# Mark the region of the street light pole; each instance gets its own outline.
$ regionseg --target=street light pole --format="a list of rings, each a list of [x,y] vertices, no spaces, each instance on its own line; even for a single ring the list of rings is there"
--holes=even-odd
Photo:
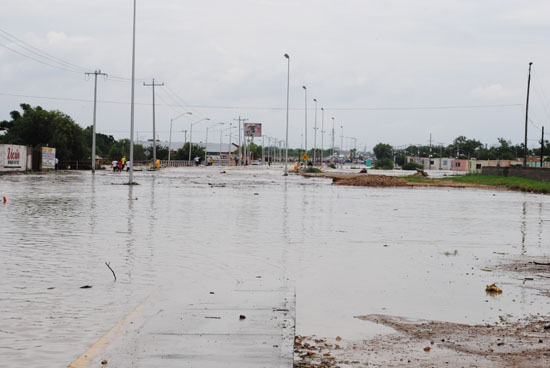
[[[334,156],[335,146],[335,120],[333,116],[332,118],[333,125],[332,128],[332,156]]]
[[[302,86],[303,90],[304,88],[305,96],[305,132],[304,130],[305,138],[304,143],[305,153],[307,156],[307,88],[306,86]]]
[[[288,129],[289,121],[289,85],[290,63],[290,58],[288,54],[285,54],[284,57],[287,58],[287,96],[286,117],[286,130],[285,151],[285,159],[284,176],[288,176],[288,135],[289,127]]]
[[[529,71],[528,78],[527,93],[526,104],[525,125],[525,150],[524,163],[524,167],[528,166],[527,165],[528,147],[527,148],[528,141],[527,137],[528,129],[528,119],[529,99],[530,86],[531,74],[531,67],[533,63],[529,61]]]
[[[208,127],[206,129],[206,137],[205,142],[206,140],[205,147],[205,165],[206,165],[208,149],[208,131],[209,127]],[[222,125],[225,123],[220,122],[215,124],[209,126],[212,127],[222,124]]]
[[[134,153],[134,140],[134,100],[135,78],[135,51],[136,17],[136,0],[134,0],[133,5],[133,30],[132,53],[132,63],[131,86],[131,118],[130,141],[130,162],[129,181],[129,185],[133,185]]]
[[[169,138],[168,157],[168,166],[170,166],[171,160],[171,152],[172,134],[172,125],[175,120],[183,116],[188,114],[190,115],[193,113],[191,112],[185,112],[174,118],[171,118],[170,121],[170,133]]]
[[[315,166],[316,162],[316,150],[317,146],[316,145],[317,127],[317,99],[313,99],[313,100],[315,103],[314,123],[314,142],[313,159],[313,163]]]
[[[192,123],[190,125],[190,132],[189,149],[189,156],[188,160],[191,161],[191,157],[192,139],[192,129],[193,125],[195,125],[201,122],[207,120],[211,120],[208,118],[204,118],[197,121],[198,122]]]
[[[325,108],[321,107],[322,117],[321,137],[321,154],[320,167],[322,168],[323,163],[324,139],[324,132],[325,134],[324,127],[324,109]]]
[[[343,129],[343,125],[341,125],[341,139],[340,154],[338,155],[342,155],[343,145],[343,135],[344,137]]]

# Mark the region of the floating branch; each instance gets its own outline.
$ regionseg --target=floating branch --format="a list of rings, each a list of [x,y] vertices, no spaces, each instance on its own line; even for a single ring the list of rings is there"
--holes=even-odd
[[[117,280],[116,275],[112,268],[110,266],[110,262],[105,262],[105,264],[111,271],[114,277],[115,282]]]

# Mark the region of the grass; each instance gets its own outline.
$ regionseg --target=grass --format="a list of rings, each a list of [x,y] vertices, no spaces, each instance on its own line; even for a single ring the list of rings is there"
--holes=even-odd
[[[445,181],[452,181],[458,183],[462,183],[487,186],[496,187],[502,187],[513,190],[539,193],[550,194],[550,182],[544,182],[532,179],[519,177],[486,176],[478,174],[471,174],[471,175],[448,177],[437,179],[431,179],[415,176],[404,177],[404,179],[410,182],[415,182],[419,183]]]
[[[322,170],[319,169],[314,167],[308,167],[308,168],[304,170],[307,173],[322,173]]]

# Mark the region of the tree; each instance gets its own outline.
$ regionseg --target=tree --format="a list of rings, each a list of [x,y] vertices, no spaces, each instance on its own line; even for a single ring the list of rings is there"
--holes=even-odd
[[[34,147],[47,146],[56,148],[56,156],[61,160],[82,160],[89,159],[90,155],[90,148],[86,144],[84,132],[82,128],[78,125],[67,115],[55,110],[49,111],[43,109],[39,106],[33,107],[27,104],[20,104],[23,114],[17,111],[12,111],[10,114],[12,121],[1,121],[0,126],[8,131],[1,138],[1,143],[25,145]]]
[[[103,158],[108,158],[108,155],[111,148],[116,142],[115,138],[111,135],[107,135],[100,133],[96,133],[96,156]],[[92,144],[93,126],[89,126],[84,129],[84,134],[87,147],[91,148]]]
[[[182,148],[178,149],[173,159],[178,160],[188,160],[189,156],[189,142],[186,142]],[[196,157],[204,158],[204,148],[199,145],[195,144],[192,144],[191,149],[191,160],[193,160],[195,156]]]
[[[394,167],[394,165],[390,158],[383,158],[376,161],[375,160],[374,167],[375,169],[392,170]]]
[[[373,149],[373,151],[375,155],[378,160],[385,158],[391,159],[392,155],[392,151],[393,149],[391,145],[382,143],[378,143]]]

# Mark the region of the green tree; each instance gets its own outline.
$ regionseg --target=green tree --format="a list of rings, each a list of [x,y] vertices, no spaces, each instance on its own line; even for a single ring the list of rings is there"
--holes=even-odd
[[[189,156],[189,142],[186,142],[182,148],[178,149],[176,153],[173,158],[175,160],[188,160]],[[191,149],[191,160],[198,156],[202,159],[204,158],[204,148],[199,145],[196,144],[192,144]]]
[[[385,158],[391,159],[392,155],[392,151],[393,149],[391,145],[382,143],[378,143],[375,147],[374,145],[373,151],[378,161],[379,160]]]
[[[82,160],[89,159],[90,155],[90,148],[86,146],[85,136],[82,128],[78,125],[67,115],[55,110],[49,111],[43,109],[39,106],[33,107],[27,104],[20,104],[23,114],[17,111],[12,111],[10,114],[12,121],[1,121],[0,126],[8,131],[1,138],[1,143],[26,145],[34,147],[47,146],[56,148],[56,156],[61,160]]]
[[[109,152],[111,148],[116,142],[115,138],[111,135],[107,135],[100,133],[96,133],[96,156],[104,158],[108,158]],[[93,130],[93,126],[89,126],[84,129],[84,134],[86,142],[87,147],[90,147],[91,152]]]
[[[392,170],[394,167],[394,165],[391,159],[387,158],[383,158],[375,161],[374,166],[375,169]]]

